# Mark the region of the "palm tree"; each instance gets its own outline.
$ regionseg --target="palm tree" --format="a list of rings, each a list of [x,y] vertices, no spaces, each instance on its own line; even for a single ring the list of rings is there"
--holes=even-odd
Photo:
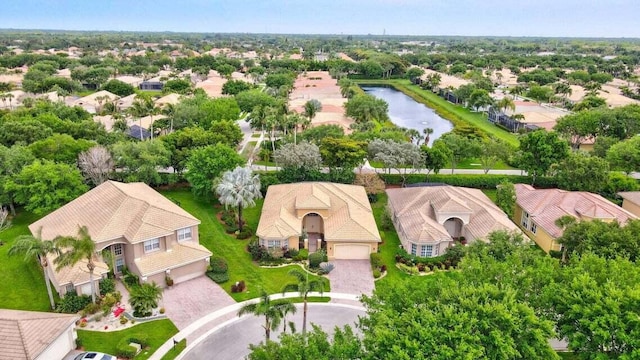
[[[271,331],[276,329],[282,319],[282,315],[285,311],[293,313],[295,312],[295,306],[287,301],[282,301],[272,302],[268,294],[263,290],[261,294],[259,302],[244,305],[238,312],[238,317],[248,314],[252,314],[256,316],[264,316],[265,320],[263,327],[265,330],[265,336],[267,343],[270,339],[270,335]]]
[[[8,94],[5,94],[6,99],[8,99],[9,105],[10,110],[13,110],[12,105],[12,100],[14,97],[14,95],[10,93],[6,93]]]
[[[428,128],[423,129],[423,134],[425,135],[424,144],[428,146],[428,144],[430,139],[430,135],[433,134],[434,130],[435,129],[431,128],[427,127]]]
[[[297,269],[292,269],[294,270],[289,271],[289,275],[294,276],[298,281],[294,285],[293,283],[285,285],[282,292],[284,293],[290,291],[297,291],[303,298],[304,303],[303,312],[303,329],[302,331],[303,335],[306,334],[306,330],[308,302],[308,297],[309,293],[315,291],[319,291],[322,295],[323,291],[323,282],[320,280],[313,280],[309,281],[308,273],[302,271]]]
[[[289,302],[277,302],[276,307],[279,312],[279,317],[283,323],[283,333],[286,333],[287,329],[287,323],[286,318],[288,314],[294,314],[297,312],[297,308],[293,304]],[[294,322],[290,322],[290,327],[292,332],[295,332],[295,327]]]
[[[128,110],[129,114],[131,114],[134,118],[139,120],[139,123],[140,129],[142,129],[142,121],[141,123],[142,117],[146,116],[147,110],[145,103],[145,102],[138,99],[136,99],[132,104],[132,105]],[[143,140],[143,135],[142,130],[140,132],[140,140]]]
[[[572,93],[572,90],[569,84],[567,83],[562,82],[554,85],[554,93],[562,95],[562,96],[565,101],[568,95],[569,97]]]
[[[237,206],[238,210],[238,228],[241,233],[243,229],[242,209],[255,206],[255,200],[262,197],[260,190],[260,180],[257,174],[253,174],[251,169],[247,167],[237,167],[232,171],[226,171],[222,176],[221,180],[216,187],[216,191],[219,196],[220,203],[226,206]]]
[[[173,131],[174,118],[175,112],[175,108],[174,104],[168,103],[164,105],[165,106],[161,109],[160,113],[166,116],[170,119],[170,124],[169,133],[172,133]]]
[[[47,255],[52,254],[60,255],[60,248],[51,240],[42,240],[41,235],[42,228],[39,228],[35,236],[27,235],[23,235],[16,238],[16,241],[9,250],[8,253],[11,256],[19,254],[24,254],[26,261],[36,257],[43,270],[46,285],[51,307],[53,309],[55,308],[55,304],[51,288],[49,276],[47,271],[49,264],[47,257]]]
[[[512,98],[508,96],[505,96],[496,103],[496,107],[502,111],[503,112],[504,112],[508,109],[512,110],[510,111],[515,111],[516,107],[514,102]]]
[[[518,85],[515,86],[509,89],[509,92],[514,95],[514,99],[517,99],[517,96],[521,95],[526,91],[526,87],[523,85],[518,84]]]
[[[53,262],[57,264],[56,271],[68,266],[73,266],[83,260],[87,260],[87,267],[89,271],[89,276],[91,288],[92,301],[95,302],[96,293],[99,293],[99,289],[95,289],[95,284],[93,279],[95,266],[94,259],[96,255],[96,248],[95,243],[90,236],[86,226],[80,226],[77,237],[69,236],[59,236],[54,239],[54,243],[61,249],[65,249]]]
[[[304,104],[304,116],[306,116],[311,122],[316,115],[316,114],[322,110],[322,105],[319,101],[315,99],[311,99]]]
[[[145,283],[139,286],[134,286],[131,290],[129,298],[129,301],[134,310],[134,316],[140,316],[145,317],[151,315],[152,310],[158,306],[158,302],[162,296],[162,289],[154,282],[152,283]]]

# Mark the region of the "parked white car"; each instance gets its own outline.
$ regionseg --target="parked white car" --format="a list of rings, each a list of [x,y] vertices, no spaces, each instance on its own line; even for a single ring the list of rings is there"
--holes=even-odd
[[[73,359],[76,360],[118,360],[115,356],[102,353],[98,352],[83,352],[78,355]]]

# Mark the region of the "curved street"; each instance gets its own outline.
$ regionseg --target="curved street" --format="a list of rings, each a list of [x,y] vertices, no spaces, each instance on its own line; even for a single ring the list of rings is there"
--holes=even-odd
[[[264,332],[263,328],[264,318],[249,315],[239,318],[235,318],[204,335],[193,343],[193,347],[177,359],[194,360],[206,360],[210,359],[223,360],[230,360],[243,359],[250,353],[249,344],[257,344],[264,341]],[[351,325],[355,329],[354,324],[358,321],[358,317],[365,314],[364,308],[339,304],[323,303],[309,303],[308,308],[308,329],[311,330],[311,322],[321,327],[330,334],[335,326]],[[302,331],[302,310],[303,304],[297,304],[298,312],[287,317],[287,322],[294,321],[297,333]],[[282,330],[282,323],[278,330],[271,333],[271,339],[277,339]]]

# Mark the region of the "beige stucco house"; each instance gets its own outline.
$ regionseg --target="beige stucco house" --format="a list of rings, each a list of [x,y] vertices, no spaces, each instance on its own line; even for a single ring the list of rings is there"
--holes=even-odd
[[[481,190],[468,188],[443,185],[444,186],[415,187],[392,189],[387,189],[388,201],[388,210],[398,234],[403,248],[410,254],[422,257],[432,257],[442,255],[448,247],[452,246],[457,239],[464,239],[467,243],[486,238],[489,233],[500,230],[520,232],[518,228],[501,209],[496,206]]]
[[[62,359],[72,350],[76,347],[75,341],[77,337],[75,330],[75,322],[80,318],[75,314],[66,314],[0,309],[0,359],[31,360],[39,360]]]
[[[96,277],[104,276],[109,270],[100,255],[106,251],[111,253],[112,262],[111,266],[116,275],[121,274],[124,267],[139,276],[142,282],[154,282],[161,286],[165,286],[165,276],[169,276],[177,283],[203,275],[206,271],[211,253],[208,249],[199,244],[198,229],[200,221],[160,194],[144,183],[123,183],[112,181],[107,181],[39,220],[28,227],[33,235],[40,231],[42,239],[50,240],[58,236],[76,236],[80,226],[86,226],[91,237],[96,244],[97,256]],[[90,294],[90,284],[85,262],[81,262],[75,266],[64,268],[56,272],[52,266],[48,268],[55,288],[61,295],[69,291]]]
[[[370,253],[377,252],[381,240],[365,190],[362,186],[340,184],[324,182],[305,182],[301,183],[273,185],[268,188],[256,234],[261,245],[273,250],[285,248],[294,249],[307,248],[311,253],[324,248],[329,259],[369,259]]]
[[[599,195],[587,192],[575,191],[568,191],[557,189],[536,189],[529,185],[523,184],[515,184],[516,196],[516,208],[514,214],[514,219],[526,234],[538,244],[545,252],[561,250],[561,245],[555,241],[562,235],[563,230],[555,224],[556,220],[566,215],[574,217],[579,221],[601,220],[607,222],[617,221],[622,225],[630,219],[637,219],[634,214],[620,207]]]
[[[633,192],[622,192],[618,193],[623,199],[622,208],[626,210],[639,217],[640,217],[640,191],[635,191]]]

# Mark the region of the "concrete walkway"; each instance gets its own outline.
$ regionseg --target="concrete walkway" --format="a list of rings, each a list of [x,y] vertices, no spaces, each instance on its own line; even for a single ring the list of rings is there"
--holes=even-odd
[[[201,317],[183,329],[162,345],[149,359],[152,360],[161,360],[164,355],[173,347],[174,341],[180,341],[187,338],[189,344],[189,338],[196,332],[200,333],[203,328],[214,326],[208,333],[214,331],[227,321],[231,321],[236,317],[237,311],[246,304],[258,302],[260,299],[253,299],[234,304],[212,312],[206,315]],[[359,295],[327,292],[321,295],[333,299],[337,299],[355,301],[359,301]],[[270,298],[274,300],[286,298],[292,298],[299,297],[299,293],[293,292],[294,293],[278,294],[271,295]],[[321,293],[310,293],[309,297],[320,297]]]

